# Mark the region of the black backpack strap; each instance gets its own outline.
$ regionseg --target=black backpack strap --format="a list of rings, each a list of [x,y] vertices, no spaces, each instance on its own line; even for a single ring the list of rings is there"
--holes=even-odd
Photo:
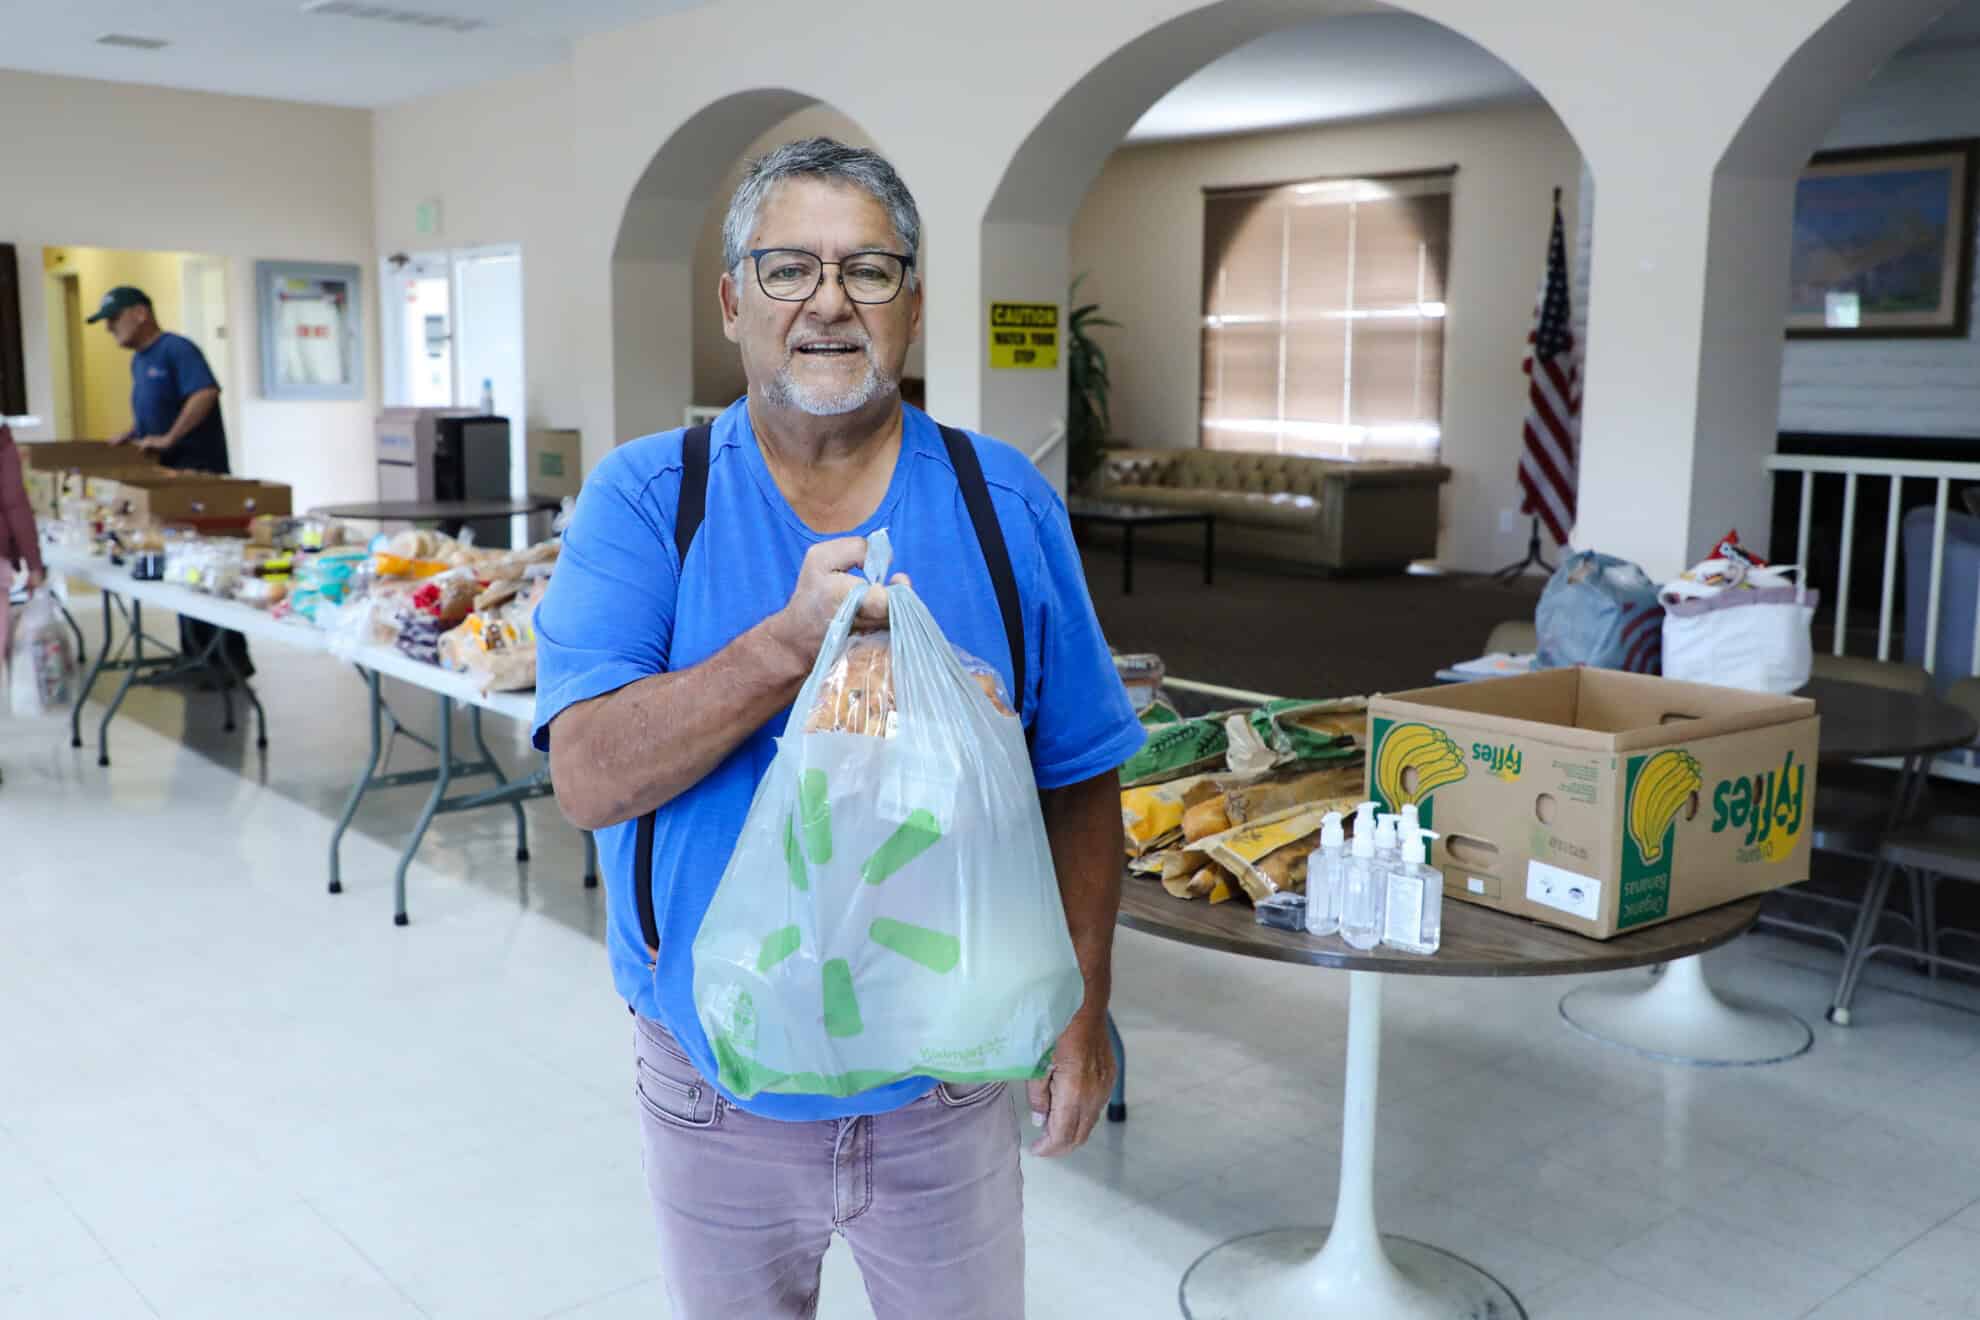
[[[711,425],[705,424],[689,428],[684,436],[682,480],[675,518],[675,540],[678,562],[684,571],[689,548],[704,518],[710,465]],[[634,856],[634,887],[640,930],[650,957],[659,944],[652,875],[653,846],[657,812],[648,812],[637,820]]]
[[[1014,685],[1012,707],[1021,717],[1026,687],[1025,643],[1021,603],[1006,543],[978,456],[969,435],[958,429],[942,425],[940,429],[959,482],[960,489],[986,563],[1000,609],[1010,655]]]
[[[686,430],[683,442],[683,463],[682,480],[675,518],[675,540],[680,566],[684,569],[689,548],[704,518],[710,462],[711,426],[704,424]]]

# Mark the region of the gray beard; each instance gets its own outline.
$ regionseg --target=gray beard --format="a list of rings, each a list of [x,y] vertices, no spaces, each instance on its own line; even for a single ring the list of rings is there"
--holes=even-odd
[[[897,386],[899,382],[881,371],[868,352],[868,371],[863,379],[848,389],[835,393],[820,393],[800,385],[793,375],[788,361],[769,383],[766,392],[770,402],[814,416],[839,416],[860,410]]]

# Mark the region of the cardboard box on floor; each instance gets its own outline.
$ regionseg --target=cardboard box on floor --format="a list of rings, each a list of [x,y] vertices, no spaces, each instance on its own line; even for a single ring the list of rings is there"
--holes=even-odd
[[[1813,702],[1596,669],[1564,669],[1384,696],[1370,701],[1369,790],[1388,812],[1416,799],[1425,828],[1439,832],[1432,860],[1444,871],[1446,897],[1476,903],[1601,939],[1808,878],[1819,725]]]
[[[533,429],[527,433],[527,493],[532,496],[558,499],[578,496],[583,478],[580,433],[573,429]]]

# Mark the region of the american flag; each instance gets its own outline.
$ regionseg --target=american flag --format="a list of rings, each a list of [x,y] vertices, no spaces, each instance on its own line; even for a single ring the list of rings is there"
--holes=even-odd
[[[1557,544],[1566,546],[1576,518],[1580,394],[1575,340],[1571,326],[1569,282],[1562,215],[1556,190],[1546,276],[1536,309],[1536,326],[1527,338],[1528,350],[1522,369],[1529,378],[1529,404],[1518,476],[1523,495],[1522,512],[1539,517]]]

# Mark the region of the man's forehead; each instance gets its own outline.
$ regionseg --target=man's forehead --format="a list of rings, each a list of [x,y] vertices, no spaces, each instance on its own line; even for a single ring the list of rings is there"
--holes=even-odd
[[[800,178],[780,181],[765,198],[758,217],[757,233],[753,236],[759,246],[818,246],[824,244],[842,244],[854,247],[895,242],[896,236],[886,208],[868,193],[854,185],[833,180]]]

